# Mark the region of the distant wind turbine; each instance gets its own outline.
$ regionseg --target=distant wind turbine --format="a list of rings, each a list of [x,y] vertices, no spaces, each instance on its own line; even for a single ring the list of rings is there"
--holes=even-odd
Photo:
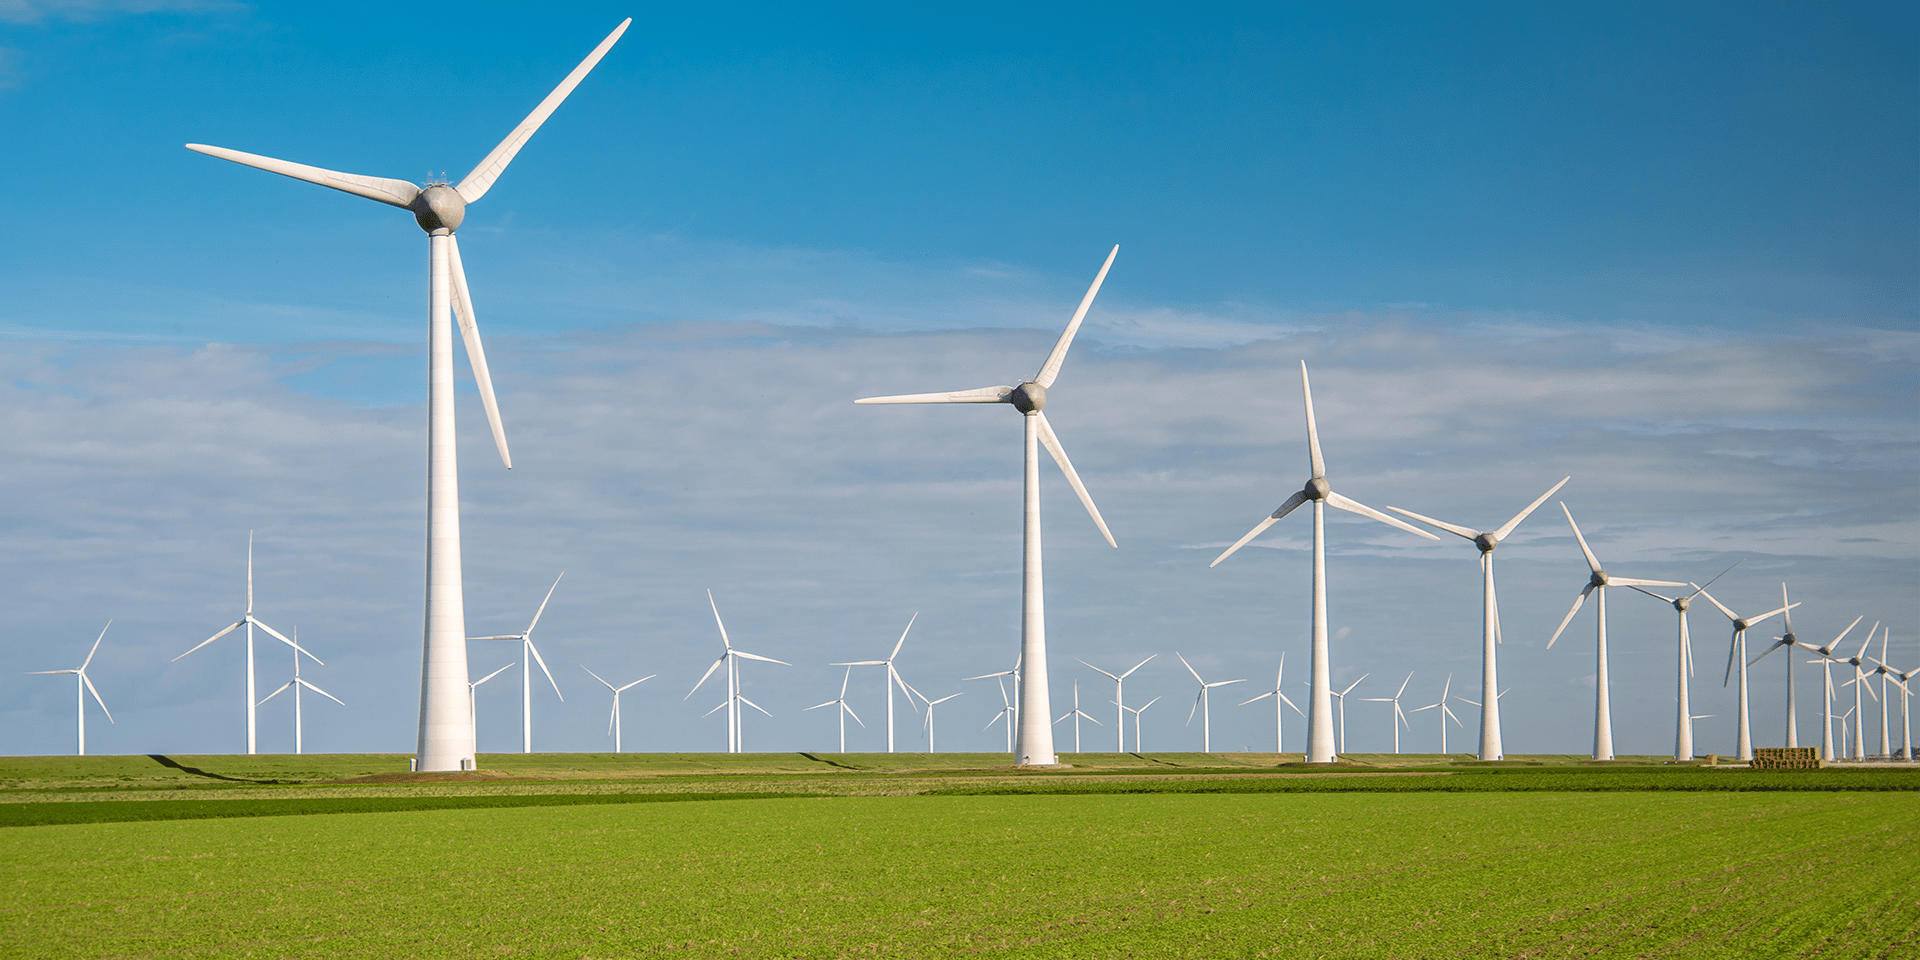
[[[1006,734],[1007,753],[1013,753],[1013,735],[1015,724],[1016,709],[1015,701],[1008,698],[1004,680],[1006,673],[987,675],[996,679],[1003,702],[1003,708],[982,730],[990,729],[995,723],[1003,723]],[[969,679],[983,679],[978,677]]]
[[[914,696],[894,664],[917,616],[917,611],[912,617],[889,656],[882,660],[875,660],[833,663],[829,665],[854,666],[882,666],[884,670],[883,683],[885,687],[887,706],[887,753],[895,753],[895,732],[894,689],[896,684],[906,696],[910,708],[918,710],[913,705]]]
[[[1077,680],[1073,685],[1073,706],[1070,712],[1053,721],[1057,724],[1071,717],[1074,721],[1075,753],[1081,753],[1080,726],[1080,719],[1085,719],[1100,725],[1099,721],[1086,714],[1079,708],[1077,690]]]
[[[1245,682],[1244,678],[1210,683],[1204,680],[1183,656],[1176,651],[1177,656],[1199,684],[1200,688],[1187,722],[1189,727],[1196,709],[1201,713],[1203,721],[1203,753],[1210,753],[1210,692],[1212,688],[1240,682]]]
[[[1022,765],[1048,765],[1055,764],[1047,674],[1037,446],[1044,444],[1110,545],[1118,547],[1042,411],[1074,338],[1119,251],[1115,245],[1046,361],[1032,379],[1015,386],[1000,385],[954,392],[862,398],[856,404],[951,403],[1009,403],[1024,416],[1025,435],[1023,619],[1021,655],[1024,662],[1023,685],[1017,685],[1016,693],[1021,695],[1015,763]]]
[[[1330,693],[1337,702],[1337,722],[1338,748],[1340,753],[1345,754],[1344,733],[1344,697],[1371,673],[1363,675],[1348,685],[1345,689]]]
[[[1124,716],[1126,711],[1123,695],[1123,685],[1126,678],[1156,657],[1157,653],[1148,657],[1127,670],[1117,675],[1104,670],[1078,658],[1078,662],[1114,680],[1116,684],[1116,695],[1113,701],[1117,708],[1116,720],[1117,752],[1124,752]]]
[[[531,666],[538,663],[560,700],[565,701],[551,673],[530,637],[565,572],[562,572],[556,579],[527,628],[522,634],[467,638],[472,641],[518,641],[522,646],[523,693],[522,704],[523,728],[523,753],[530,754],[532,733],[531,706]]]
[[[430,239],[428,513],[424,655],[416,766],[419,771],[449,771],[473,768],[475,747],[473,727],[466,712],[459,710],[468,688],[460,540],[451,330],[451,316],[457,314],[466,350],[501,460],[512,467],[476,322],[471,296],[454,232],[462,225],[467,206],[482,199],[530,138],[614,44],[632,21],[626,20],[610,34],[458,184],[431,182],[424,188],[408,181],[344,173],[215,146],[187,144],[188,149],[409,210]]]
[[[1739,671],[1738,697],[1737,758],[1742,761],[1752,761],[1752,749],[1749,718],[1748,664],[1745,637],[1746,630],[1753,625],[1777,615],[1785,614],[1792,604],[1756,616],[1740,617],[1702,588],[1700,595],[1704,596],[1732,622],[1732,629],[1727,666],[1727,675],[1723,680],[1723,687],[1730,682],[1736,663]]]
[[[1597,760],[1611,760],[1615,758],[1612,741],[1606,607],[1606,587],[1611,586],[1654,586],[1677,587],[1688,585],[1680,582],[1633,579],[1610,576],[1602,567],[1585,540],[1563,501],[1561,505],[1591,571],[1590,579],[1546,645],[1548,650],[1580,609],[1589,595],[1597,594],[1596,671],[1596,693],[1595,726],[1593,758]]]
[[[743,753],[740,705],[744,703],[771,717],[766,710],[745,697],[741,692],[738,663],[742,659],[752,660],[792,666],[787,662],[746,652],[732,647],[728,636],[717,610],[717,605],[709,589],[709,598],[724,647],[722,654],[683,699],[688,699],[722,666],[726,666],[727,700],[717,709],[726,708],[728,717],[729,753]]]
[[[246,628],[246,728],[247,754],[256,754],[256,686],[253,630],[255,625],[300,653],[304,653],[318,663],[323,663],[296,643],[253,616],[254,602],[252,548],[253,535],[250,530],[248,544],[245,612],[242,618],[218,632],[211,637],[173,659],[177,661],[242,627]]]
[[[1483,577],[1483,671],[1482,696],[1494,705],[1482,710],[1479,751],[1479,760],[1494,761],[1503,759],[1503,746],[1497,700],[1489,695],[1498,688],[1496,647],[1501,637],[1494,574],[1493,551],[1529,515],[1570,480],[1567,476],[1495,530],[1486,532],[1447,523],[1392,506],[1386,508],[1471,540],[1479,550]],[[1398,740],[1398,727],[1394,732]]]
[[[71,674],[76,676],[77,755],[86,756],[85,725],[85,694],[91,694],[111,723],[115,722],[100,696],[87,676],[86,671],[112,623],[110,618],[80,667],[72,669],[27,672],[31,675],[62,675]]]
[[[1282,691],[1285,654],[1283,651],[1280,658],[1276,676],[1276,684],[1274,688],[1241,703],[1241,705],[1249,705],[1262,699],[1275,698],[1276,728],[1276,754],[1283,752],[1282,705],[1295,710],[1296,714],[1305,715]]]
[[[1889,690],[1889,684],[1898,689],[1904,685],[1900,672],[1889,666],[1884,658],[1889,654],[1890,626],[1881,629],[1882,653],[1880,658],[1869,658],[1876,664],[1876,668],[1868,674],[1880,676],[1881,684],[1879,700],[1881,707],[1881,755],[1890,759],[1893,755],[1890,733],[1890,722],[1891,698],[1893,691]],[[1905,703],[1902,699],[1903,717],[1905,712]]]
[[[1437,540],[1435,536],[1334,492],[1326,478],[1326,470],[1318,435],[1306,364],[1301,362],[1301,374],[1310,460],[1310,478],[1303,489],[1292,494],[1282,505],[1213,561],[1214,567],[1303,503],[1313,503],[1312,646],[1308,742],[1304,760],[1311,763],[1337,762],[1327,623],[1324,519],[1324,507],[1329,505],[1394,526],[1428,539]]]
[[[928,753],[931,754],[935,752],[934,742],[933,707],[962,695],[961,693],[955,693],[938,699],[928,700],[922,694],[921,696],[926,708],[926,714],[923,723],[927,738],[928,748]]]
[[[470,721],[475,726],[477,739],[477,720],[474,716],[476,713],[477,687],[517,665],[511,662],[476,681],[469,681],[468,701]]]
[[[650,675],[617,687],[582,665],[583,669],[609,689],[612,694],[612,707],[610,717],[609,730],[615,737],[616,754],[623,752],[621,738],[621,726],[620,697],[623,692],[658,675]]]
[[[1400,728],[1405,725],[1410,732],[1410,724],[1398,701],[1409,683],[1412,675],[1411,671],[1395,695],[1389,698],[1362,698],[1368,702],[1387,702],[1392,704],[1393,718],[1394,752],[1397,756],[1400,752]]]
[[[1134,715],[1136,732],[1135,747],[1135,753],[1143,752],[1140,729],[1140,719],[1145,710],[1158,702],[1161,697],[1157,697],[1138,708],[1128,707],[1122,708]]]
[[[846,701],[846,695],[852,667],[848,666],[843,677],[843,685],[838,698],[805,708],[804,712],[838,704],[839,742],[839,752],[846,753],[845,732],[844,721],[850,714],[863,729],[864,724]]]
[[[1448,719],[1452,719],[1456,725],[1464,727],[1447,705],[1450,695],[1451,674],[1444,685],[1442,697],[1435,703],[1415,708],[1412,712],[1420,712],[1430,709],[1437,709],[1441,712],[1436,715],[1439,719],[1441,742],[1441,752],[1443,756],[1447,754],[1446,739],[1447,732],[1445,724]]]
[[[1800,644],[1819,655],[1820,659],[1806,662],[1820,664],[1823,668],[1824,693],[1822,758],[1830,762],[1839,759],[1834,747],[1832,736],[1833,715],[1832,711],[1834,690],[1831,674],[1831,666],[1838,658],[1834,656],[1840,643],[1865,616],[1856,617],[1856,619],[1832,641],[1822,647],[1813,647],[1809,644]],[[1878,627],[1877,621],[1874,630]]]
[[[1852,666],[1855,672],[1854,678],[1843,685],[1855,686],[1855,697],[1854,708],[1849,713],[1853,720],[1852,760],[1865,760],[1863,720],[1865,713],[1861,696],[1863,692],[1878,701],[1878,695],[1873,692],[1867,682],[1868,673],[1864,668],[1866,652],[1879,626],[1878,621],[1870,631],[1855,655],[1842,661]]]
[[[1749,668],[1777,650],[1802,646],[1809,650],[1818,649],[1808,645],[1800,643],[1794,633],[1791,621],[1791,607],[1796,605],[1788,602],[1786,583],[1781,584],[1785,631],[1783,636],[1772,638],[1773,642],[1765,650],[1748,662]],[[1797,716],[1793,662],[1790,654],[1785,658],[1786,668],[1786,678],[1785,745],[1791,749],[1799,746],[1797,731]]]
[[[301,688],[311,690],[343,706],[344,702],[306,680],[300,674],[300,651],[292,650],[294,677],[261,700],[261,706],[283,691],[292,690],[294,706],[296,756],[303,753],[303,721]],[[294,633],[297,642],[297,626]]]

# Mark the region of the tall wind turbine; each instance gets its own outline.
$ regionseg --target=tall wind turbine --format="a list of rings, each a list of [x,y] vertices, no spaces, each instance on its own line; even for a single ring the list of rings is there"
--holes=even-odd
[[[658,675],[650,675],[617,687],[582,665],[583,669],[609,689],[612,694],[612,707],[610,717],[609,731],[614,735],[617,754],[622,752],[621,731],[620,696],[625,691]]]
[[[1324,507],[1328,505],[1386,523],[1434,541],[1435,536],[1334,492],[1326,478],[1326,470],[1317,431],[1307,370],[1303,360],[1301,370],[1310,463],[1310,478],[1303,489],[1292,494],[1282,505],[1213,561],[1214,567],[1300,505],[1313,502],[1312,644],[1308,743],[1304,759],[1311,763],[1336,763],[1335,726],[1331,688],[1326,597]]]
[[[1730,682],[1736,662],[1739,670],[1737,756],[1740,761],[1751,761],[1752,749],[1749,718],[1748,662],[1746,656],[1745,632],[1751,626],[1774,616],[1786,613],[1791,604],[1756,616],[1740,617],[1702,588],[1701,594],[1733,622],[1726,676],[1723,680],[1723,687]]]
[[[1870,658],[1877,666],[1870,674],[1879,676],[1881,681],[1879,700],[1881,707],[1881,754],[1891,760],[1893,754],[1890,732],[1890,716],[1892,691],[1888,689],[1890,683],[1897,690],[1904,690],[1904,677],[1901,672],[1889,666],[1885,659],[1890,641],[1890,626],[1881,630],[1882,652],[1880,658]],[[1904,720],[1906,707],[1903,694],[1902,707]]]
[[[1863,720],[1865,714],[1861,697],[1862,691],[1878,700],[1878,695],[1873,692],[1866,681],[1869,674],[1864,668],[1866,651],[1879,627],[1877,621],[1874,627],[1870,629],[1860,648],[1853,656],[1842,661],[1852,666],[1855,672],[1854,678],[1843,685],[1855,686],[1854,707],[1849,713],[1853,720],[1852,759],[1865,760]]]
[[[1305,714],[1285,695],[1282,689],[1285,653],[1281,654],[1276,676],[1276,683],[1273,689],[1241,703],[1241,705],[1247,705],[1271,697],[1275,698],[1276,726],[1276,754],[1283,752],[1282,705],[1293,709],[1304,718]]]
[[[1690,677],[1695,673],[1690,643],[1688,612],[1692,599],[1704,593],[1707,587],[1731,570],[1732,565],[1705,585],[1695,587],[1694,592],[1685,596],[1669,597],[1636,586],[1632,589],[1668,603],[1678,612],[1677,675],[1677,706],[1675,760],[1680,763],[1690,761],[1694,758],[1693,725],[1694,716],[1690,714]]]
[[[1201,713],[1203,721],[1203,753],[1210,753],[1210,692],[1211,688],[1244,682],[1244,678],[1210,683],[1204,680],[1183,656],[1176,651],[1176,655],[1201,686],[1187,721],[1189,727],[1196,709]]]
[[[1080,720],[1083,718],[1100,725],[1099,721],[1086,714],[1079,708],[1077,690],[1077,680],[1073,685],[1073,709],[1053,722],[1057,724],[1071,717],[1074,721],[1075,754],[1081,753],[1080,728]]]
[[[1421,712],[1425,710],[1438,708],[1440,713],[1436,715],[1439,719],[1441,742],[1441,752],[1443,756],[1447,753],[1446,744],[1446,737],[1447,733],[1445,724],[1448,719],[1452,719],[1456,725],[1464,726],[1453,713],[1447,704],[1450,697],[1450,689],[1451,675],[1449,675],[1445,684],[1442,697],[1435,703],[1415,708],[1412,712]]]
[[[1479,750],[1479,760],[1492,761],[1504,759],[1497,699],[1492,693],[1498,689],[1496,645],[1501,641],[1494,574],[1493,551],[1529,515],[1570,480],[1570,476],[1563,479],[1498,528],[1485,532],[1447,523],[1392,506],[1388,509],[1468,539],[1478,548],[1483,575],[1483,699],[1491,705],[1482,710]],[[1398,727],[1394,732],[1398,741]]]
[[[468,205],[480,201],[534,133],[608,51],[631,22],[623,21],[517,126],[457,184],[430,182],[423,188],[408,181],[344,173],[219,147],[188,143],[186,148],[412,211],[417,224],[429,235],[429,415],[425,637],[416,765],[421,772],[472,769],[474,762],[474,733],[468,712],[460,710],[468,682],[460,546],[451,327],[455,313],[501,460],[512,467],[478,330],[471,296],[454,232],[461,226]]]
[[[920,695],[926,707],[926,714],[923,724],[927,736],[928,754],[935,753],[934,742],[933,707],[962,695],[961,693],[955,693],[935,700],[927,700],[924,695]]]
[[[895,667],[894,663],[917,616],[917,611],[912,617],[889,656],[882,660],[833,663],[829,665],[854,666],[883,666],[885,675],[883,681],[885,688],[887,704],[887,753],[895,753],[895,716],[893,695],[896,684],[906,696],[910,708],[913,708],[913,694]]]
[[[559,690],[557,683],[531,639],[531,635],[565,572],[563,571],[551,587],[526,630],[522,634],[467,638],[474,641],[518,641],[522,645],[523,711],[523,753],[530,754],[532,732],[531,709],[531,666],[538,663],[560,700],[564,703],[564,697]]]
[[[470,721],[475,727],[477,740],[477,721],[473,718],[476,712],[477,688],[495,677],[518,664],[510,662],[509,663],[476,681],[469,681],[468,686],[468,701]]]
[[[247,752],[250,756],[256,753],[256,687],[253,630],[256,626],[294,649],[298,653],[305,653],[317,663],[323,663],[296,643],[253,616],[254,603],[252,549],[253,536],[250,530],[247,563],[246,609],[242,619],[228,626],[172,660],[177,661],[241,627],[245,627],[247,667],[246,676],[246,728]]]
[[[303,688],[313,691],[343,706],[344,702],[301,677],[300,672],[300,651],[294,649],[292,653],[294,670],[293,678],[261,700],[261,706],[283,691],[292,690],[294,706],[296,756],[303,753],[303,717],[301,692]],[[297,626],[294,632],[297,641]]]
[[[1124,752],[1124,716],[1126,711],[1123,695],[1123,685],[1126,678],[1156,657],[1157,655],[1152,655],[1120,674],[1115,675],[1078,658],[1078,662],[1116,681],[1116,696],[1113,702],[1117,708],[1116,716],[1117,752]]]
[[[1824,693],[1822,758],[1830,762],[1838,759],[1832,739],[1833,717],[1832,710],[1834,690],[1831,674],[1831,665],[1838,659],[1835,655],[1839,645],[1865,615],[1857,618],[1831,642],[1818,648],[1802,642],[1801,646],[1818,654],[1821,659],[1806,662],[1820,664],[1823,668]]]
[[[728,753],[743,753],[743,740],[741,732],[741,714],[739,708],[742,703],[771,716],[765,709],[745,698],[741,691],[739,673],[739,660],[746,659],[791,666],[786,662],[750,653],[733,648],[717,609],[717,605],[709,589],[709,599],[723,643],[724,651],[683,700],[690,698],[719,667],[726,666],[727,699],[721,706],[727,710],[729,739]]]
[[[1392,704],[1393,718],[1394,752],[1397,756],[1400,752],[1400,729],[1404,724],[1410,732],[1410,724],[1398,701],[1409,683],[1412,675],[1411,671],[1395,695],[1389,698],[1362,698],[1368,702],[1388,702]]]
[[[1008,403],[1023,415],[1025,435],[1024,506],[1024,569],[1021,659],[1025,667],[1015,693],[1021,696],[1015,763],[1022,765],[1050,765],[1055,764],[1047,673],[1037,444],[1046,447],[1109,544],[1118,547],[1042,410],[1064,362],[1066,354],[1117,253],[1117,244],[1106,259],[1059,340],[1034,378],[1014,386],[1001,385],[954,392],[862,398],[857,404],[945,403]]]
[[[110,723],[114,722],[110,713],[86,674],[86,670],[97,651],[112,620],[109,620],[80,667],[73,669],[27,672],[31,675],[60,675],[71,674],[76,676],[77,755],[85,756],[85,695],[90,693],[106,715]]]
[[[1786,584],[1782,582],[1783,613],[1785,629],[1783,636],[1773,638],[1773,643],[1764,651],[1747,663],[1750,668],[1777,650],[1801,646],[1811,650],[1816,648],[1799,642],[1794,633],[1791,621],[1791,607],[1797,605],[1788,602]],[[1793,662],[1790,654],[1785,658],[1786,668],[1786,733],[1785,745],[1790,748],[1798,748],[1797,724]]]
[[[844,724],[846,717],[850,715],[864,728],[864,724],[846,701],[846,695],[852,667],[848,666],[843,679],[843,685],[838,698],[805,708],[802,712],[818,709],[837,704],[839,708],[837,712],[839,719],[839,752],[845,753],[846,749]]]
[[[1688,585],[1679,582],[1633,579],[1610,576],[1603,568],[1584,539],[1563,501],[1561,505],[1591,570],[1590,579],[1549,641],[1547,649],[1551,647],[1590,595],[1597,594],[1596,671],[1596,700],[1594,746],[1593,758],[1597,760],[1611,760],[1615,758],[1612,741],[1606,622],[1606,587],[1611,586],[1655,586],[1678,587]]]

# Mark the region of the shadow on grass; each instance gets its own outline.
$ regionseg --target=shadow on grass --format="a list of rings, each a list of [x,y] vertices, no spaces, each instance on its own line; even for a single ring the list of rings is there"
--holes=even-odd
[[[161,755],[146,755],[151,759],[164,766],[197,776],[223,781],[254,784],[271,785],[294,783],[299,781],[267,780],[240,778],[226,776],[183,765],[168,757]]]

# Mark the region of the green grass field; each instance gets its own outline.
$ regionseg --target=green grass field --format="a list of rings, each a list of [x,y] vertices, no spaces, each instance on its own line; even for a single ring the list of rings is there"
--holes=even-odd
[[[487,756],[485,775],[404,778],[405,757],[57,758],[0,759],[0,817],[1,831],[0,957],[638,956],[1399,957],[1895,957],[1920,955],[1920,770],[1856,769],[1774,773],[1649,765],[1580,766],[1576,758],[1542,758],[1490,770],[1431,757],[1305,775],[1274,767],[1273,755],[1081,755],[1070,772],[1007,771],[1004,755]]]

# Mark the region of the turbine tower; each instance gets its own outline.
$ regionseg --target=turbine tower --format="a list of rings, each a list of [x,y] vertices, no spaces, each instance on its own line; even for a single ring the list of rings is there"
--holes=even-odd
[[[943,403],[1008,403],[1022,414],[1025,426],[1024,515],[1024,573],[1021,660],[1023,673],[1016,693],[1021,696],[1018,718],[1019,734],[1015,752],[1018,765],[1055,765],[1047,673],[1037,445],[1045,445],[1111,547],[1117,545],[1042,411],[1072,342],[1117,253],[1117,244],[1106,259],[1059,340],[1034,378],[1015,386],[999,385],[955,392],[871,397],[854,401],[859,404]]]
[[[909,707],[913,708],[913,694],[893,664],[898,655],[917,616],[917,611],[911,618],[890,655],[882,660],[833,663],[829,665],[854,666],[883,666],[885,674],[883,681],[886,689],[887,711],[887,753],[895,753],[895,716],[893,696],[896,684],[907,696]]]
[[[1282,705],[1292,709],[1304,718],[1305,714],[1282,692],[1285,653],[1282,652],[1276,674],[1276,684],[1273,689],[1241,703],[1241,705],[1248,705],[1269,697],[1275,698],[1276,723],[1276,754],[1283,752]]]
[[[1443,688],[1443,696],[1435,703],[1415,708],[1412,712],[1421,712],[1428,709],[1439,709],[1439,721],[1441,740],[1441,754],[1446,756],[1446,729],[1445,724],[1448,719],[1452,719],[1457,726],[1464,726],[1453,713],[1447,703],[1450,698],[1450,687],[1451,677],[1450,673]]]
[[[1567,476],[1497,529],[1485,532],[1447,523],[1392,506],[1386,508],[1471,540],[1479,550],[1483,577],[1483,699],[1491,705],[1482,710],[1479,752],[1479,760],[1492,761],[1504,759],[1497,699],[1492,693],[1498,688],[1496,646],[1501,641],[1493,565],[1493,551],[1529,515],[1570,480]]]
[[[739,705],[743,703],[771,717],[766,710],[745,697],[740,691],[739,664],[741,658],[791,666],[786,662],[750,653],[731,647],[730,640],[717,610],[717,605],[709,589],[709,599],[723,643],[724,651],[683,700],[690,698],[718,668],[725,665],[728,688],[727,698],[717,710],[723,708],[727,709],[729,740],[728,753],[744,752]]]
[[[177,661],[241,627],[246,627],[246,728],[247,754],[256,754],[256,687],[253,630],[255,626],[291,647],[299,654],[305,654],[318,663],[324,663],[296,643],[253,616],[254,603],[252,549],[253,534],[250,530],[247,563],[246,609],[242,619],[228,626],[211,637],[173,659]]]
[[[1142,752],[1140,727],[1141,723],[1141,715],[1149,708],[1163,698],[1158,696],[1138,708],[1129,707],[1125,709],[1134,715],[1136,732],[1135,749],[1136,754]]]
[[[1394,752],[1397,756],[1400,752],[1400,729],[1404,724],[1410,732],[1410,724],[1398,701],[1409,683],[1412,675],[1411,671],[1395,695],[1389,698],[1362,698],[1368,702],[1389,702],[1392,706],[1393,716]],[[1483,714],[1487,710],[1483,706]]]
[[[615,736],[616,754],[623,752],[621,738],[620,694],[625,691],[658,675],[650,675],[624,685],[617,687],[582,665],[583,669],[609,689],[612,694],[612,708],[610,717],[609,732]]]
[[[1345,754],[1344,735],[1344,697],[1371,673],[1367,673],[1355,680],[1346,689],[1331,692],[1331,696],[1337,701],[1337,732],[1339,753]]]
[[[1851,745],[1851,758],[1855,760],[1865,760],[1863,720],[1865,713],[1861,696],[1863,691],[1877,701],[1879,697],[1870,688],[1867,682],[1868,673],[1864,668],[1867,650],[1880,625],[1878,622],[1870,629],[1860,648],[1853,656],[1842,661],[1852,666],[1855,672],[1855,678],[1843,685],[1855,686],[1854,707],[1849,712],[1853,725]]]
[[[530,754],[532,732],[531,709],[531,666],[538,663],[560,700],[564,703],[564,695],[559,691],[557,683],[531,639],[531,635],[564,574],[562,572],[551,587],[526,630],[522,634],[466,638],[471,641],[517,641],[522,645],[523,719],[523,754]]]
[[[1141,661],[1133,667],[1117,675],[1108,672],[1081,659],[1075,658],[1084,665],[1116,681],[1116,696],[1113,702],[1117,706],[1116,723],[1117,743],[1116,752],[1124,752],[1124,718],[1126,710],[1123,695],[1123,685],[1126,678],[1156,657],[1157,653]]]
[[[934,743],[933,707],[962,695],[961,693],[956,693],[937,699],[929,700],[915,690],[916,695],[920,696],[926,707],[926,714],[923,724],[927,737],[928,746],[927,750],[930,755],[935,752]]]
[[[408,181],[344,173],[214,146],[187,144],[188,149],[346,192],[411,211],[418,225],[429,235],[429,415],[425,630],[416,766],[421,772],[473,769],[475,742],[470,713],[459,709],[468,690],[460,543],[450,315],[457,314],[465,346],[499,454],[509,470],[511,464],[454,231],[462,224],[467,206],[480,201],[534,133],[627,29],[631,19],[622,22],[515,128],[457,184],[430,183],[424,188]]]
[[[1704,585],[1695,587],[1694,593],[1681,597],[1667,597],[1637,586],[1632,589],[1668,603],[1678,612],[1677,680],[1677,706],[1675,761],[1680,762],[1690,761],[1694,758],[1693,720],[1698,718],[1690,714],[1690,677],[1695,673],[1690,643],[1688,612],[1692,600],[1703,593],[1707,587],[1731,570],[1731,566]]]
[[[1077,680],[1073,685],[1073,708],[1067,713],[1053,721],[1056,725],[1070,717],[1074,719],[1074,752],[1077,754],[1081,752],[1080,721],[1083,718],[1101,725],[1099,721],[1081,710],[1078,703]]]
[[[846,753],[845,730],[844,722],[847,716],[852,715],[856,721],[863,729],[865,725],[846,702],[846,695],[852,667],[848,666],[843,679],[843,685],[838,698],[805,708],[802,712],[823,708],[829,706],[838,705],[839,727],[839,752]]]
[[[1189,726],[1196,710],[1201,713],[1203,721],[1203,753],[1210,753],[1210,692],[1211,688],[1244,682],[1244,678],[1210,683],[1204,680],[1183,656],[1176,651],[1176,655],[1201,686],[1198,693],[1187,722]]]
[[[1797,605],[1788,603],[1786,585],[1782,582],[1783,613],[1785,628],[1783,636],[1773,638],[1773,643],[1747,664],[1752,667],[1776,650],[1801,646],[1810,649],[1816,649],[1797,640],[1792,627],[1790,607]],[[1798,748],[1794,671],[1792,667],[1791,654],[1786,659],[1786,733],[1785,745],[1790,748]]]
[[[1822,758],[1830,762],[1837,760],[1838,756],[1834,749],[1832,734],[1832,706],[1834,690],[1831,675],[1831,665],[1838,659],[1834,655],[1840,643],[1865,616],[1861,615],[1834,639],[1824,646],[1818,647],[1803,643],[1799,645],[1818,654],[1821,659],[1806,662],[1820,664],[1823,668],[1824,692]]]
[[[71,674],[76,676],[77,755],[85,756],[85,695],[90,693],[106,715],[110,723],[114,722],[110,713],[86,674],[86,670],[97,651],[112,621],[109,620],[80,667],[73,669],[27,672],[31,675],[60,675]]]
[[[313,691],[343,706],[344,702],[301,677],[300,672],[300,651],[296,650],[292,651],[294,671],[293,678],[259,701],[262,705],[280,693],[291,689],[294,706],[296,756],[303,753],[303,717],[301,692],[303,688]],[[297,641],[297,626],[294,633]]]
[[[1688,585],[1678,582],[1611,577],[1602,567],[1584,539],[1565,504],[1560,503],[1590,568],[1590,579],[1549,641],[1547,649],[1551,647],[1590,595],[1597,593],[1596,674],[1596,700],[1594,746],[1594,760],[1611,760],[1615,758],[1612,742],[1606,623],[1606,587],[1611,586],[1655,586],[1678,587]]]
[[[1304,760],[1311,763],[1337,762],[1326,601],[1324,507],[1328,505],[1380,521],[1434,541],[1439,538],[1333,491],[1328,482],[1316,426],[1307,368],[1302,360],[1301,373],[1310,462],[1310,478],[1302,490],[1295,492],[1275,511],[1213,561],[1210,567],[1218,564],[1300,505],[1313,502],[1312,646],[1308,742]]]
[[[468,700],[470,723],[474,723],[477,737],[477,722],[474,718],[476,712],[477,688],[481,685],[517,665],[511,662],[476,681],[468,681]]]
[[[1699,592],[1733,622],[1726,675],[1723,679],[1723,688],[1730,682],[1736,662],[1739,668],[1737,746],[1737,758],[1742,761],[1752,761],[1752,748],[1748,706],[1749,702],[1748,665],[1746,655],[1745,632],[1751,626],[1774,616],[1785,613],[1791,605],[1784,606],[1763,614],[1742,618],[1703,589]]]

